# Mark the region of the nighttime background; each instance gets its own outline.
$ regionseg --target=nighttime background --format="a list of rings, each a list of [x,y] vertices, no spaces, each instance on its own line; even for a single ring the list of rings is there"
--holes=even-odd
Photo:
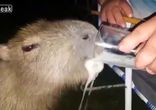
[[[0,0],[0,4],[12,4],[13,6],[13,12],[11,13],[0,13],[0,42],[2,43],[6,43],[16,32],[20,27],[35,20],[40,19],[56,20],[65,19],[78,19],[87,21],[97,26],[97,17],[90,14],[90,10],[92,9],[96,10],[97,6],[96,0],[59,0],[61,1],[55,0],[57,1],[51,0],[47,1],[47,0],[40,1],[36,0],[20,0],[22,1]],[[124,110],[124,88],[114,88],[110,89],[105,89],[98,91],[93,92],[89,98],[88,96],[88,105],[87,110]],[[67,91],[63,93],[57,110],[77,110],[82,96],[82,92],[79,87],[75,88]],[[106,65],[104,70],[95,81],[95,86],[113,84],[123,83],[123,81],[107,66]],[[134,92],[133,95],[133,110],[147,110],[146,106]]]

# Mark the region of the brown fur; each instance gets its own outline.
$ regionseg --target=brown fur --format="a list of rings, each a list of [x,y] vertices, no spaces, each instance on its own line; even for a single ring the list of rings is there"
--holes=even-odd
[[[0,110],[54,110],[62,90],[68,87],[74,86],[79,83],[87,79],[87,72],[84,67],[84,63],[86,59],[93,57],[94,53],[94,42],[97,31],[91,24],[85,22],[73,20],[68,20],[52,22],[42,20],[35,23],[30,24],[23,28],[16,34],[14,38],[9,41],[7,45],[1,45],[0,48],[0,101]],[[28,52],[23,51],[22,48],[33,44],[37,44],[37,47]],[[89,38],[85,39],[86,36],[89,36]]]

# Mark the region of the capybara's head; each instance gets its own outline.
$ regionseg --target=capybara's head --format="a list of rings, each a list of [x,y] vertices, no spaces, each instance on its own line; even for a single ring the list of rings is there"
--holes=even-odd
[[[0,45],[0,57],[2,60],[7,62],[10,67],[18,74],[23,77],[31,79],[31,78],[35,78],[35,80],[39,80],[51,83],[58,83],[62,84],[68,81],[70,83],[75,83],[72,81],[78,82],[82,79],[86,78],[87,72],[84,66],[85,60],[94,56],[94,43],[97,32],[96,28],[90,24],[82,21],[74,20],[67,20],[51,22],[42,20],[33,23],[28,25],[22,28],[17,33],[14,38],[13,38],[5,45]]]

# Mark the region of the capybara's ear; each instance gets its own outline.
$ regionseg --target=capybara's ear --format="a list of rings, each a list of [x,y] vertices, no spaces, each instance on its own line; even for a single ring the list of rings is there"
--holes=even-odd
[[[7,45],[1,45],[0,43],[0,59],[6,61],[8,61],[10,59],[9,56],[9,49]]]

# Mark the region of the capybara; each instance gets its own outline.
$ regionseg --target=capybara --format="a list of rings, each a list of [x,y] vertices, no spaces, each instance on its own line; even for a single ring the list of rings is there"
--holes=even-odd
[[[60,95],[66,88],[75,86],[82,82],[86,81],[88,76],[87,71],[84,66],[84,62],[88,59],[93,57],[95,52],[94,46],[95,38],[97,33],[97,29],[89,23],[83,21],[75,20],[50,21],[44,20],[40,20],[33,23],[27,25],[19,30],[12,39],[9,40],[8,43],[0,45],[0,110],[54,110],[57,104]]]

